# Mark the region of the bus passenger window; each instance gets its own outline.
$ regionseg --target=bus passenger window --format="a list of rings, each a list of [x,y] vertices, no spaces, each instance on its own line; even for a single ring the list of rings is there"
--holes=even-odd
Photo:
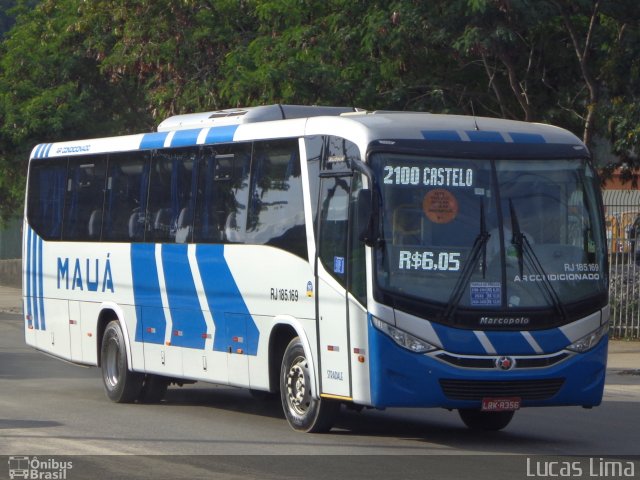
[[[67,158],[54,160],[49,160],[45,163],[35,161],[30,165],[29,180],[29,191],[27,207],[27,215],[30,224],[42,238],[49,240],[60,240],[66,186]]]
[[[201,243],[240,243],[244,241],[244,229],[246,221],[247,202],[249,186],[249,171],[251,155],[251,143],[246,144],[220,145],[213,147],[206,147],[201,158],[194,221],[193,241]]]
[[[178,242],[183,243],[189,240],[191,223],[189,211],[192,207],[192,199],[194,167],[197,151],[194,147],[178,150],[160,151],[152,158],[151,165],[147,225],[145,240],[155,242]],[[179,226],[180,220],[184,223]]]
[[[298,141],[294,140],[255,142],[254,147],[251,186],[247,219],[246,238],[247,243],[270,245],[286,250],[305,259],[307,258],[307,250],[301,176]]]
[[[145,152],[131,152],[124,154],[114,154],[109,156],[106,193],[105,198],[102,240],[107,241],[144,241],[145,208],[146,210],[149,173],[149,154]]]
[[[106,156],[71,158],[69,163],[62,235],[62,240],[100,240],[105,187],[106,167]]]

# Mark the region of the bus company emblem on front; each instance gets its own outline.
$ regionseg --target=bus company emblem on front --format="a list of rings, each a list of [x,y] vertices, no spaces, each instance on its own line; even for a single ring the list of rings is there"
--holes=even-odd
[[[515,365],[515,360],[510,357],[504,356],[496,358],[495,363],[496,368],[503,370],[508,370],[512,369]]]

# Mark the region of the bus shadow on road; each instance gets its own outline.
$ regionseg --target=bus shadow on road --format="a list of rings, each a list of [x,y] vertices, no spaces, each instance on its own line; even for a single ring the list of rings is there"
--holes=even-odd
[[[390,409],[386,411],[364,410],[360,413],[343,409],[341,415],[331,432],[336,435],[390,437],[433,444],[437,444],[485,452],[518,453],[529,453],[540,448],[545,451],[556,448],[560,451],[569,448],[579,449],[584,443],[579,439],[572,438],[570,447],[565,439],[555,437],[551,431],[529,432],[524,433],[516,424],[508,426],[503,431],[492,431],[472,430],[465,427],[455,411],[449,412],[438,409],[419,409],[414,411]]]
[[[513,424],[498,432],[492,432],[471,430],[465,427],[455,411],[451,412],[440,409],[391,409],[384,411],[365,409],[359,412],[349,408],[343,407],[332,430],[327,434],[348,437],[368,436],[386,438],[394,438],[466,448],[486,452],[499,452],[526,453],[539,448],[546,451],[556,447],[561,450],[567,448],[566,439],[555,438],[550,432],[542,430],[538,433],[530,431],[524,432],[517,426],[517,417]],[[173,406],[193,406],[224,410],[242,414],[281,419],[285,422],[279,395],[271,395],[265,398],[255,397],[245,389],[207,384],[168,389],[164,403]],[[582,443],[580,439],[572,438],[571,447],[579,449]]]
[[[164,402],[172,405],[201,406],[248,414],[274,418],[285,419],[280,402],[279,394],[263,394],[259,392],[254,395],[245,389],[226,386],[218,386],[210,384],[194,385],[181,388],[171,388],[167,391]]]

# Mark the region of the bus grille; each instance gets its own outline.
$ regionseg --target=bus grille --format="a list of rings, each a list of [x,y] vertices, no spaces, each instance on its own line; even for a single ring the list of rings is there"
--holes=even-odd
[[[496,369],[496,361],[497,357],[461,356],[445,353],[440,353],[434,356],[442,361],[462,368],[485,369]],[[570,356],[566,351],[558,354],[550,356],[514,357],[515,363],[514,369],[535,368],[539,368],[548,367],[560,362]]]
[[[440,384],[444,393],[448,398],[456,400],[480,400],[486,397],[519,397],[524,400],[544,400],[553,397],[561,388],[565,380],[564,378],[556,378],[554,379],[531,380],[487,381],[441,379]]]

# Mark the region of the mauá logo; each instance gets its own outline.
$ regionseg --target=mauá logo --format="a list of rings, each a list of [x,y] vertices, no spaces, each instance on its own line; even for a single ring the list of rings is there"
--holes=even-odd
[[[98,258],[91,259],[87,258],[83,259],[78,258],[72,259],[68,257],[64,258],[58,257],[57,262],[57,288],[95,292],[99,290],[104,293],[107,290],[114,292],[114,286],[109,255],[108,253],[106,259],[102,261]],[[71,266],[74,266],[71,273]]]

